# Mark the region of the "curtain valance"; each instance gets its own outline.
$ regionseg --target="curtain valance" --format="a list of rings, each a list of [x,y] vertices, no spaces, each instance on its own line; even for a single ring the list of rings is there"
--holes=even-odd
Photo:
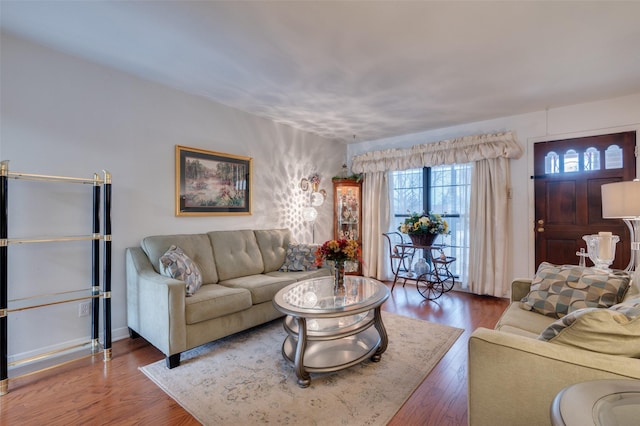
[[[417,145],[404,149],[392,149],[368,152],[354,157],[352,161],[351,170],[355,173],[364,173],[403,170],[449,164],[462,164],[487,159],[500,158],[519,158],[523,153],[523,148],[518,144],[514,132],[504,132],[492,134],[474,135]]]

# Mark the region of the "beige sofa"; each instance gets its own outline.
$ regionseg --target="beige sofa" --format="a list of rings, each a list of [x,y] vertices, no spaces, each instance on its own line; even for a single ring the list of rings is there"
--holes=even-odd
[[[126,248],[127,305],[128,325],[132,337],[142,336],[165,354],[168,369],[179,365],[181,352],[283,316],[273,307],[272,300],[278,291],[287,285],[301,280],[330,274],[326,268],[293,271],[286,267],[285,259],[290,252],[291,233],[286,229],[262,230],[216,231],[200,234],[163,235],[146,237],[142,240],[141,247]],[[203,285],[193,296],[186,297],[185,282],[159,274],[159,259],[172,244],[180,247],[187,256],[196,263],[201,272]],[[282,272],[283,264],[287,270]]]
[[[522,309],[518,302],[529,293],[532,280],[517,280],[512,283],[512,302],[502,316],[494,329],[479,328],[473,332],[469,340],[468,401],[468,423],[473,426],[488,425],[550,425],[550,408],[553,399],[558,392],[568,385],[598,379],[640,379],[640,359],[594,352],[538,339],[539,334],[555,321],[553,318]],[[639,295],[636,287],[632,286],[624,300],[638,299]]]

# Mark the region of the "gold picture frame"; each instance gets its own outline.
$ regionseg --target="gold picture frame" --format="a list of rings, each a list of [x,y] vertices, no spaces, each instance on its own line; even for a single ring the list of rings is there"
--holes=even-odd
[[[251,198],[252,158],[216,152],[207,150],[176,145],[175,158],[176,163],[175,196],[176,216],[236,215],[251,215]]]

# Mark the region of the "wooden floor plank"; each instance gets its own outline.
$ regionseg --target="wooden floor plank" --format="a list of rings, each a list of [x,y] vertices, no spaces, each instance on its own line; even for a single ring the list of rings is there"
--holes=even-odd
[[[8,394],[0,398],[0,424],[5,425],[147,425],[199,425],[197,421],[142,373],[138,368],[164,358],[162,353],[141,338],[116,341],[113,346],[113,359],[105,364],[101,358],[79,360],[64,366],[23,378],[10,381]],[[467,342],[472,331],[479,327],[492,328],[508,304],[508,300],[456,292],[446,293],[434,302],[424,300],[413,286],[396,285],[391,296],[383,306],[384,311],[457,327],[466,330],[390,422],[389,425],[467,425]]]

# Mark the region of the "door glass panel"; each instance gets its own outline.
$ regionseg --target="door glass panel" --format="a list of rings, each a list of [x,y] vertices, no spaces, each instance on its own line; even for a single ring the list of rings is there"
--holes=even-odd
[[[559,173],[559,158],[558,154],[552,151],[545,156],[545,174],[552,174]]]
[[[596,148],[590,147],[585,151],[584,156],[584,170],[587,171],[596,170],[600,170],[600,152]]]
[[[579,158],[578,154],[575,150],[571,149],[567,150],[564,156],[564,172],[566,173],[571,172],[575,172],[579,171]]]
[[[605,169],[618,169],[623,167],[623,150],[617,145],[611,145],[606,149],[605,154]]]

